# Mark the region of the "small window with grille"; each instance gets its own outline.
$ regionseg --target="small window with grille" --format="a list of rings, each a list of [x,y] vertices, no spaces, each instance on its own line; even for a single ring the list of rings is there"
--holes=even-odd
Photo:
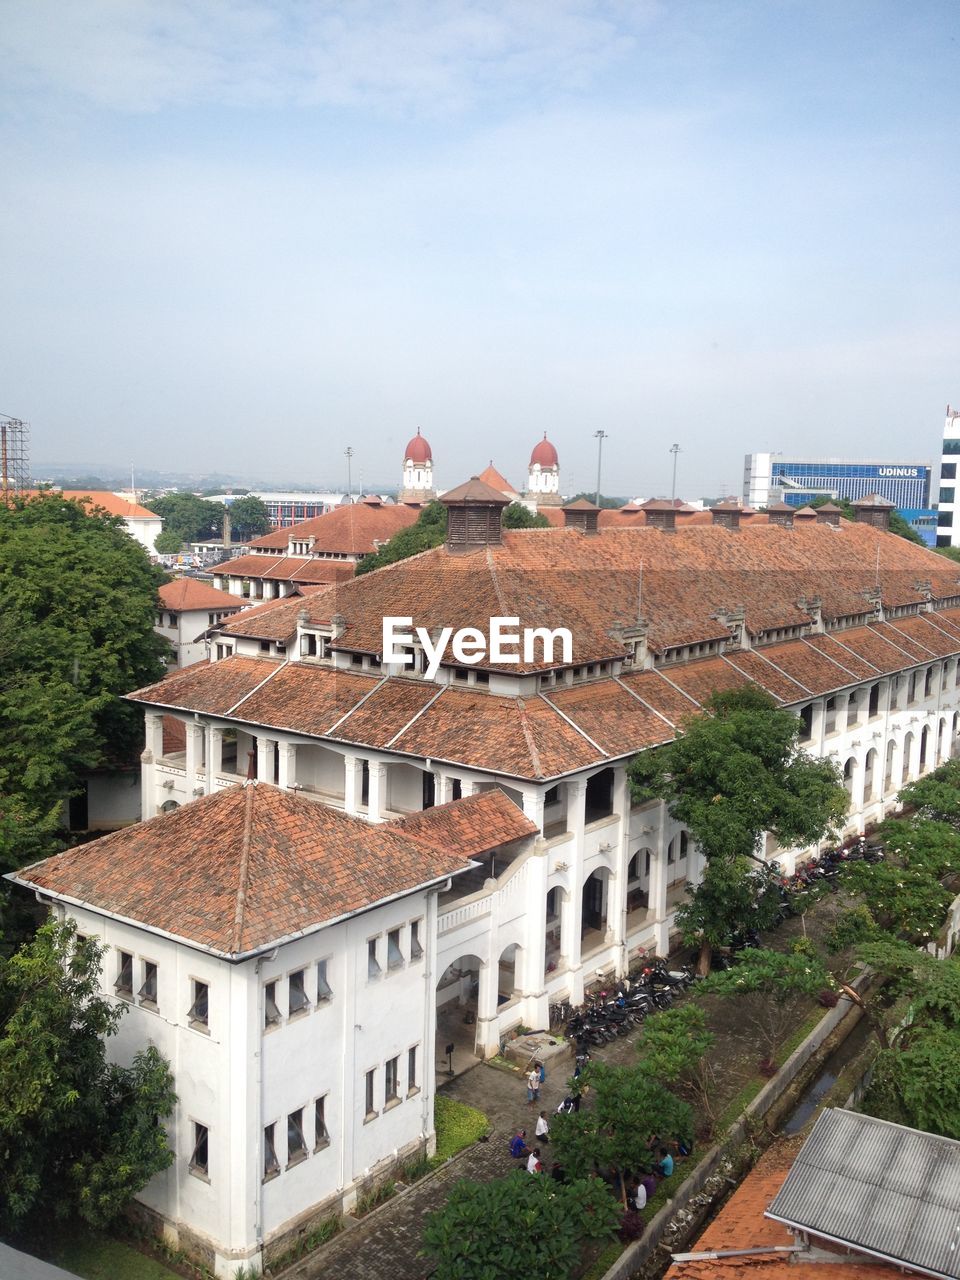
[[[192,1154],[189,1163],[190,1172],[204,1178],[208,1177],[209,1171],[209,1140],[208,1127],[194,1121],[194,1141]]]
[[[188,1015],[189,1024],[193,1027],[206,1029],[209,1025],[209,1006],[208,995],[209,991],[208,984],[196,980],[192,980],[193,1000]]]
[[[290,1017],[307,1011],[310,1006],[310,1002],[306,994],[305,985],[306,970],[301,969],[290,974],[288,981],[288,1013]]]
[[[158,967],[156,963],[144,960],[144,979],[138,993],[141,1005],[156,1009],[157,1003]]]

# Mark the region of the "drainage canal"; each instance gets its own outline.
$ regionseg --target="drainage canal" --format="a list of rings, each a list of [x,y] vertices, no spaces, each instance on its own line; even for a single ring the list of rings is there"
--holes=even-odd
[[[867,1018],[863,1018],[837,1048],[824,1062],[817,1076],[801,1095],[794,1109],[781,1126],[780,1132],[785,1135],[797,1133],[804,1126],[845,1069],[862,1051],[870,1039],[872,1032]]]

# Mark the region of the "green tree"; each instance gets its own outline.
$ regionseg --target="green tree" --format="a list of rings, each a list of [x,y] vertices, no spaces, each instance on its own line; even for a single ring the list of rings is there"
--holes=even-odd
[[[175,492],[150,501],[150,509],[164,520],[164,532],[174,533],[181,543],[204,541],[221,536],[225,508],[222,503],[210,502],[190,492]]]
[[[713,1033],[706,1027],[706,1013],[700,1005],[690,1000],[664,1010],[644,1022],[637,1050],[640,1061],[650,1075],[672,1089],[676,1088],[689,1100],[702,1121],[701,1130],[712,1132],[716,1116],[716,1074],[707,1056],[715,1040]]]
[[[746,858],[761,864],[760,849],[765,832],[773,835],[782,847],[807,846],[818,841],[841,821],[850,803],[834,762],[816,759],[798,748],[799,720],[754,686],[716,693],[706,700],[703,713],[689,718],[671,744],[636,756],[629,769],[634,798],[641,803],[655,798],[665,800],[672,818],[683,823],[708,859],[703,879],[694,893],[687,922],[690,929],[698,911],[704,922],[700,943],[700,971],[709,972],[710,952],[721,933],[723,903],[728,899],[737,910],[725,932],[727,936],[743,924],[736,884]],[[751,882],[758,908],[764,909],[763,890],[766,882],[759,878]]]
[[[153,1047],[137,1055],[128,1069],[106,1062],[105,1039],[116,1032],[124,1006],[109,1003],[99,992],[100,945],[90,938],[79,942],[73,925],[51,922],[41,927],[33,940],[0,964],[0,1198],[0,1230],[17,1231],[47,1220],[76,1214],[92,1225],[104,1226],[115,1218],[129,1200],[156,1173],[169,1166],[173,1158],[160,1120],[171,1113],[176,1100],[169,1067]]]
[[[502,519],[503,527],[507,529],[550,528],[549,521],[541,514],[532,512],[520,502],[514,502],[504,509]]]
[[[247,495],[234,500],[229,507],[232,536],[234,540],[245,541],[267,534],[271,528],[268,510],[261,499],[253,495]]]
[[[622,498],[609,496],[601,494],[598,505],[602,509],[618,509],[626,504],[626,499]],[[583,491],[574,495],[568,502],[577,501],[583,499],[595,504],[596,495],[595,491],[587,492]]]
[[[576,1273],[586,1241],[613,1238],[619,1219],[616,1203],[605,1184],[592,1177],[561,1185],[551,1178],[518,1170],[504,1178],[484,1183],[461,1181],[453,1188],[443,1208],[429,1216],[424,1233],[424,1251],[436,1260],[435,1280],[498,1280],[502,1277],[542,1277],[546,1280],[567,1280]]]
[[[161,555],[173,555],[179,553],[183,544],[177,534],[171,530],[165,528],[155,539],[154,546],[157,553]]]
[[[363,558],[356,568],[357,575],[372,571],[441,545],[446,539],[447,517],[446,508],[438,500],[427,504],[421,511],[416,523],[398,532],[374,553]]]
[[[802,1005],[821,992],[835,986],[833,976],[812,947],[801,940],[790,953],[785,953],[759,948],[744,951],[737,965],[728,970],[712,974],[697,989],[698,998],[709,995],[737,999],[739,1006],[738,1015],[748,1032],[751,1043],[760,1042],[766,1062],[772,1062],[786,1034],[796,1026]]]
[[[595,1061],[580,1076],[580,1083],[590,1088],[590,1104],[573,1113],[557,1115],[551,1127],[551,1142],[564,1169],[575,1177],[587,1177],[597,1169],[618,1171],[621,1199],[625,1203],[624,1171],[650,1170],[658,1157],[650,1139],[655,1135],[692,1141],[694,1127],[691,1106],[672,1093],[645,1068],[636,1066],[615,1066]]]
[[[37,854],[35,833],[55,823],[64,798],[76,789],[80,773],[113,761],[133,760],[142,743],[141,714],[120,699],[123,693],[163,677],[165,644],[154,631],[157,586],[165,578],[116,518],[86,510],[83,504],[50,494],[0,510],[0,768],[0,848],[17,863]]]
[[[903,788],[897,798],[905,807],[915,809],[920,817],[960,826],[960,758],[945,762],[935,770]]]
[[[778,915],[781,903],[774,881],[768,872],[746,857],[715,857],[706,862],[699,884],[686,888],[686,900],[679,905],[675,914],[675,924],[685,944],[700,946],[700,972],[706,974],[713,950],[729,945],[735,934],[751,930],[762,931],[772,926]]]

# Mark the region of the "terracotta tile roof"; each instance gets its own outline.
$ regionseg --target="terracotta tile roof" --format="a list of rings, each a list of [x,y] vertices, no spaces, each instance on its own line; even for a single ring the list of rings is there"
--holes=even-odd
[[[243,608],[243,602],[236,597],[215,588],[208,583],[191,578],[184,577],[161,585],[158,590],[159,599],[164,609],[175,611],[195,610],[218,611],[230,610],[237,611]]]
[[[671,728],[630,690],[629,686],[607,679],[598,682],[544,693],[544,701],[557,708],[606,753],[615,756],[621,754],[625,740],[636,750],[665,743],[674,737]]]
[[[501,493],[512,496],[519,493],[500,472],[491,463],[476,478]]]
[[[286,556],[249,555],[238,557],[215,566],[214,572],[223,577],[241,577],[299,583],[329,583],[347,580],[353,576],[354,566],[352,562],[348,562],[305,557]]]
[[[162,716],[162,750],[165,755],[185,751],[186,745],[186,726],[183,721],[173,716]]]
[[[696,714],[700,705],[691,695],[677,688],[658,672],[650,671],[642,671],[621,676],[621,680],[648,705],[675,726],[680,725],[692,715]]]
[[[832,637],[840,652],[837,656],[838,662],[845,662],[849,656],[852,670],[854,658],[858,658],[883,674],[901,670],[911,662],[909,656],[886,639],[876,624],[846,629],[838,632]],[[823,637],[816,637],[818,648]]]
[[[502,791],[425,812],[411,837],[397,823],[376,825],[267,784],[247,784],[211,794],[173,812],[106,836],[20,871],[17,881],[170,934],[201,947],[232,957],[248,954],[469,868],[468,853],[442,838],[460,831],[469,850],[492,849],[504,831],[525,834],[530,825],[518,809],[512,822],[504,810]],[[469,811],[462,820],[450,811],[465,803]]]
[[[441,850],[455,850],[466,858],[523,838],[539,834],[539,829],[498,787],[457,801],[419,812],[394,821],[388,825],[410,839]]]
[[[712,693],[745,687],[752,682],[747,676],[721,657],[696,660],[690,663],[671,665],[663,668],[660,673],[663,678],[676,685],[681,691],[702,705]]]
[[[296,633],[298,617],[302,611],[307,611],[306,597],[302,595],[298,594],[274,599],[248,608],[218,629],[224,635],[289,642]],[[321,593],[329,589],[330,584],[318,584],[308,589],[311,595]]]
[[[909,639],[925,651],[924,656],[945,656],[956,651],[956,641],[931,622],[925,614],[895,619],[888,624],[892,630]]]
[[[839,653],[837,662],[816,647],[809,645],[803,640],[787,641],[764,648],[761,652],[787,676],[812,694],[823,694],[860,681],[850,670],[839,666]]]
[[[320,736],[331,732],[339,721],[352,710],[363,696],[371,691],[376,682],[374,678],[328,668],[311,667],[308,663],[288,663],[283,666],[269,682],[252,691],[237,709],[236,715],[252,723]]]
[[[764,1213],[784,1183],[802,1140],[792,1139],[779,1142],[767,1151],[696,1242],[687,1247],[686,1252],[718,1252],[792,1245],[795,1241],[786,1227],[764,1217]],[[790,1254],[759,1253],[748,1255],[675,1263],[665,1272],[666,1280],[891,1280],[892,1272],[889,1266],[860,1259],[848,1261],[840,1254],[835,1261],[805,1262]]]
[[[393,504],[375,504],[366,501],[340,506],[325,514],[283,529],[276,530],[248,543],[250,547],[285,551],[291,539],[298,541],[314,538],[313,555],[335,553],[358,556],[374,552],[378,543],[386,542],[398,532],[416,522],[419,512],[409,506]]]
[[[111,514],[125,519],[138,520],[160,520],[158,515],[139,504],[110,491],[80,490],[62,490],[58,491],[64,499],[81,501],[88,500],[92,506],[99,507]],[[27,496],[37,496],[38,491],[31,491]]]
[[[134,700],[161,707],[218,714],[224,714],[282,665],[280,659],[232,657],[217,663],[201,662],[171,673],[159,682],[127,696]]]
[[[878,675],[878,668],[864,655],[860,655],[850,646],[844,643],[846,639],[853,632],[841,631],[834,635],[820,634],[805,637],[805,642],[821,652],[859,679],[869,679]],[[869,627],[863,629],[869,634]]]
[[[791,703],[801,700],[806,696],[806,690],[782,670],[777,663],[776,646],[767,646],[760,650],[728,653],[725,657],[735,668],[764,689],[780,702]]]

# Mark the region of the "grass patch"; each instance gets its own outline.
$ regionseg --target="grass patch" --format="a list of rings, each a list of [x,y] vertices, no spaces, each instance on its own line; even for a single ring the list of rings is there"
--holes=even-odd
[[[584,1272],[582,1280],[601,1280],[612,1265],[618,1260],[626,1246],[617,1240],[605,1246],[589,1268]]]
[[[354,1216],[361,1217],[393,1197],[396,1193],[396,1183],[391,1180],[381,1184],[368,1193],[360,1196],[358,1200]]]
[[[100,1233],[85,1229],[79,1229],[68,1238],[61,1237],[48,1260],[86,1280],[171,1280],[176,1274],[158,1261],[145,1255],[129,1245]]]
[[[473,1143],[489,1132],[488,1118],[479,1110],[441,1095],[436,1095],[434,1106],[434,1124],[437,1136],[436,1155],[432,1158],[435,1164],[441,1163]]]

